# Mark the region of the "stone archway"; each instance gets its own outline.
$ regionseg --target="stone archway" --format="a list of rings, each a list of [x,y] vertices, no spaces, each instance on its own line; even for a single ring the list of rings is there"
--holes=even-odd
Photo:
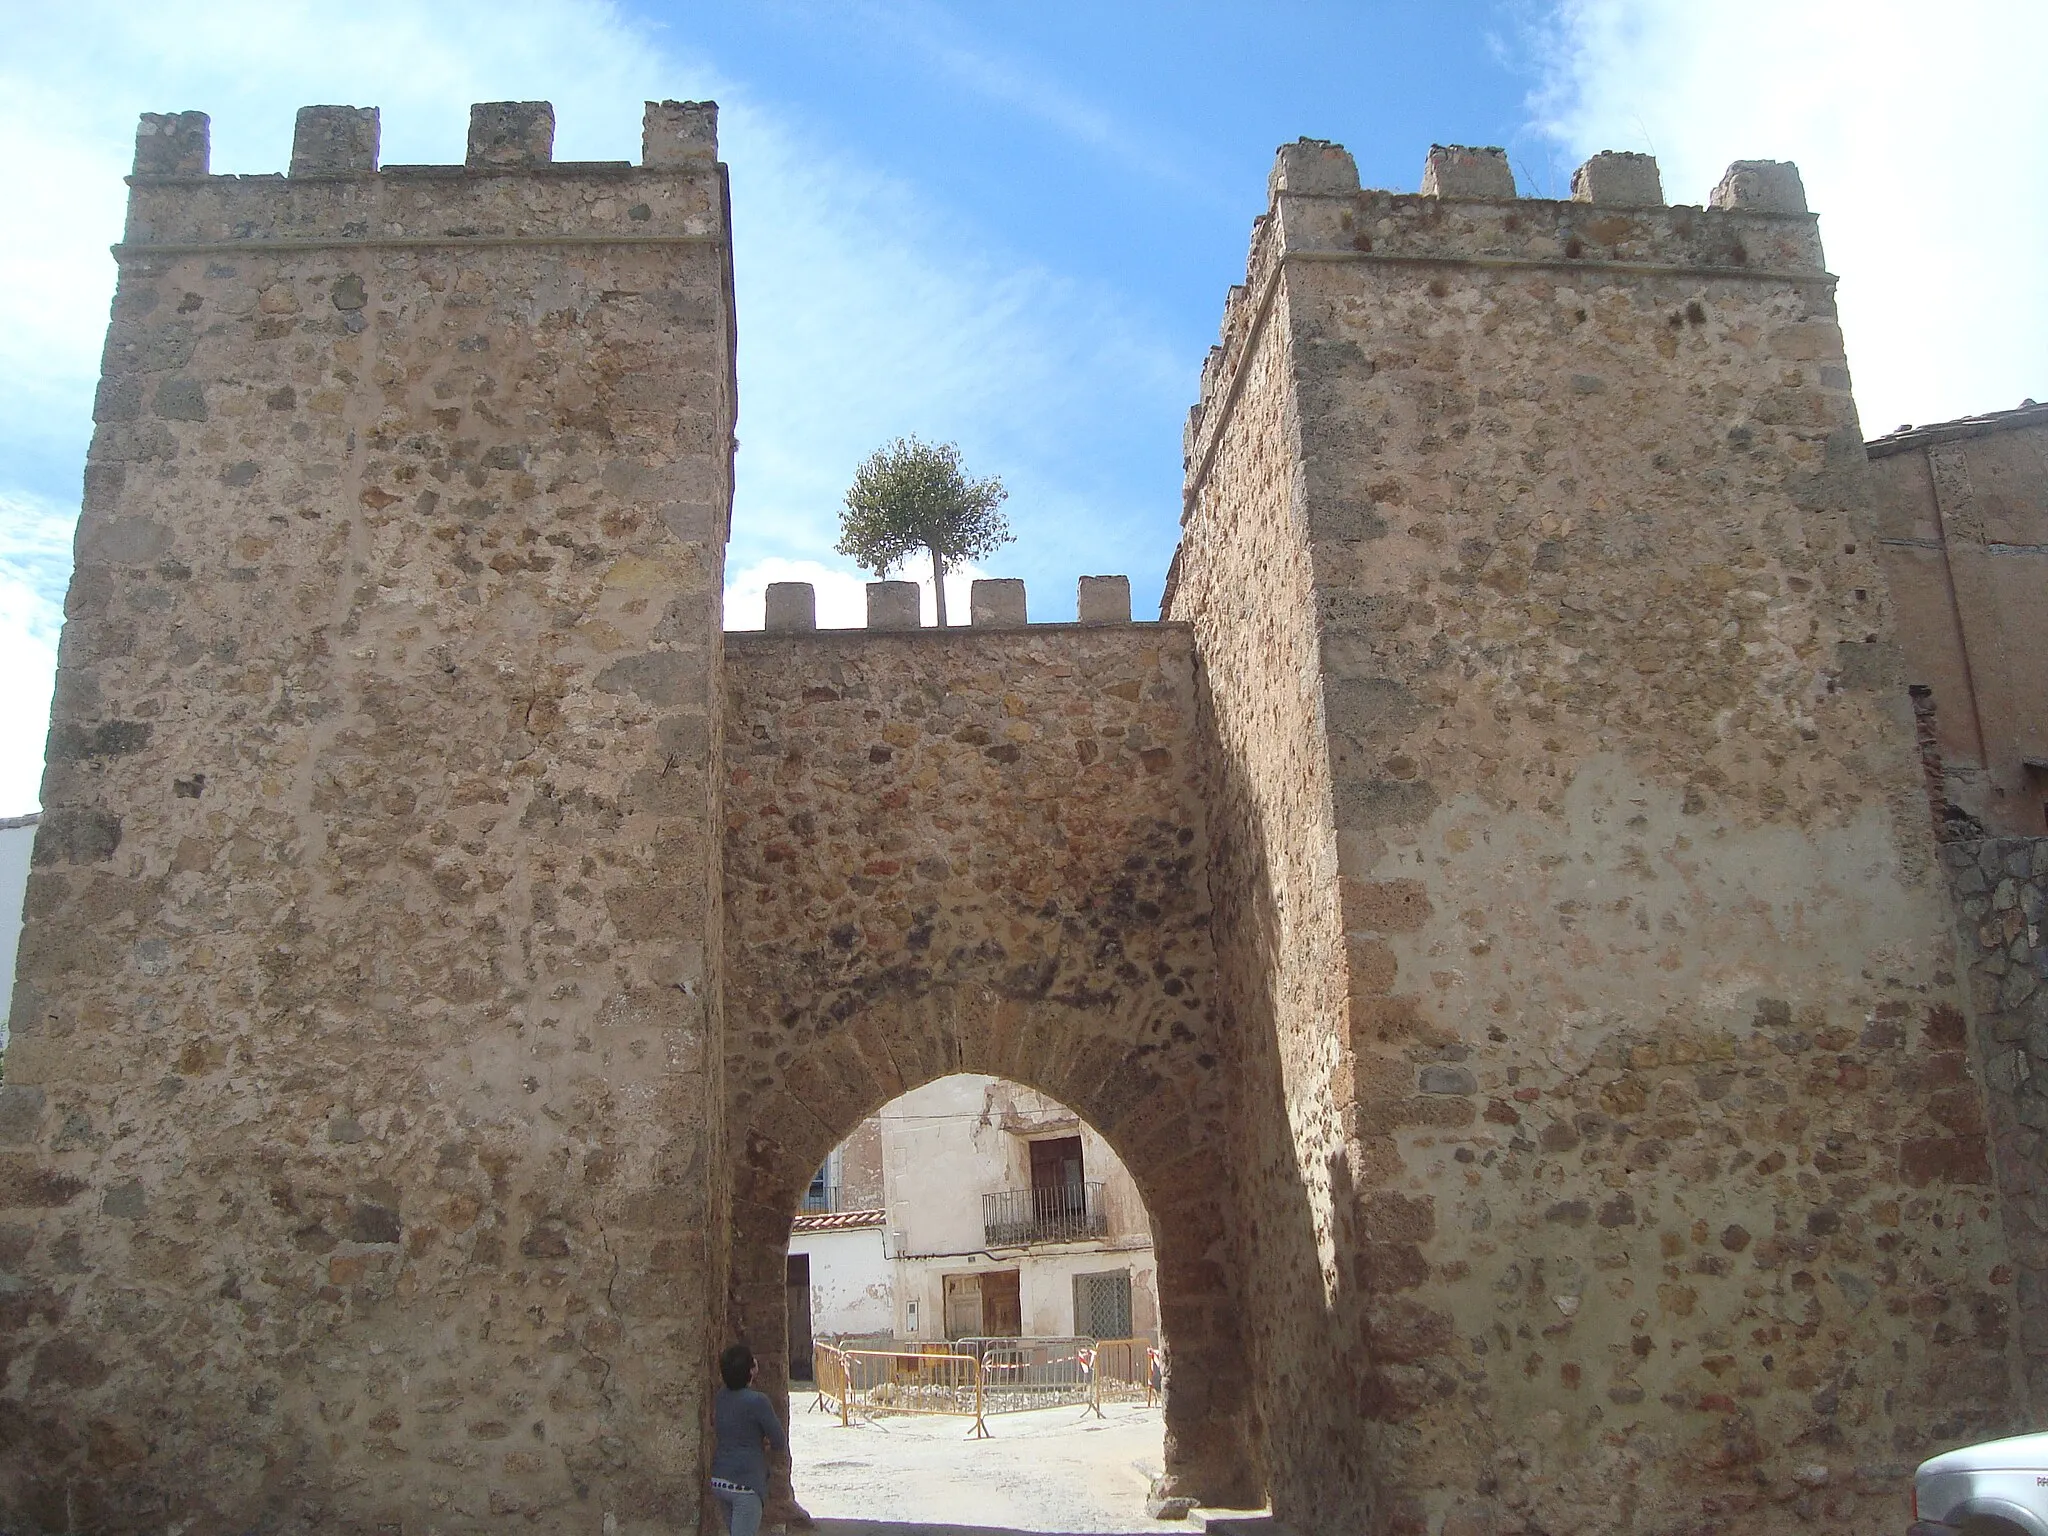
[[[1249,1401],[1232,1269],[1225,1091],[1194,716],[1191,643],[1185,628],[1165,626],[727,636],[725,1119],[733,1177],[731,1325],[755,1343],[769,1390],[786,1394],[783,1263],[791,1215],[802,1189],[830,1148],[885,1102],[934,1078],[968,1070],[1012,1079],[1056,1097],[1096,1127],[1128,1166],[1153,1218],[1169,1371],[1167,1470],[1187,1490],[1216,1503],[1257,1499],[1244,1422]]]
[[[1229,1269],[1225,1193],[1219,1186],[1220,1137],[1187,1131],[1196,1118],[1191,1105],[1169,1085],[1125,1079],[1135,1097],[1100,1082],[1092,1099],[1076,1073],[1060,1071],[1029,1078],[991,1055],[972,1054],[955,1027],[986,1003],[1004,1019],[997,1032],[1015,1040],[1011,1055],[1035,1055],[1033,1045],[1088,1027],[1088,1020],[1050,1014],[1034,1020],[1030,1006],[973,996],[970,989],[947,989],[910,1010],[905,1027],[959,1043],[963,1053],[947,1071],[983,1072],[1025,1083],[1065,1103],[1103,1135],[1131,1172],[1154,1225],[1162,1327],[1171,1380],[1166,1412],[1169,1474],[1221,1502],[1242,1501],[1257,1489],[1247,1488],[1239,1417],[1246,1399]],[[787,1393],[784,1262],[791,1214],[807,1181],[834,1145],[884,1103],[946,1072],[902,1080],[889,1065],[874,1065],[853,1042],[843,1049],[826,1046],[808,1056],[813,1073],[859,1074],[839,1080],[862,1094],[860,1110],[830,1133],[809,1106],[779,1105],[745,1124],[735,1143],[731,1326],[759,1353],[764,1387],[775,1393]]]

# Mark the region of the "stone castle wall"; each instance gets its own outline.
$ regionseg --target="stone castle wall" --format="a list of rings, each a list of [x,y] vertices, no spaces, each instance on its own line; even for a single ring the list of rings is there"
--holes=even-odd
[[[545,107],[478,108],[468,165],[375,171],[375,114],[309,108],[290,178],[208,176],[204,117],[145,118],[86,478],[0,1122],[0,1241],[10,1281],[0,1336],[0,1510],[38,1529],[495,1529],[523,1514],[551,1529],[675,1530],[696,1518],[711,1308],[722,1289],[717,875],[720,596],[734,407],[724,182],[709,108],[650,107],[647,165],[553,166]]]
[[[892,1096],[957,1070],[1004,1075],[1057,1096],[1116,1146],[1154,1219],[1169,1370],[1167,1494],[1273,1504],[1301,1530],[1480,1533],[1874,1526],[1896,1518],[1917,1456],[2015,1425],[2040,1372],[2039,849],[1948,844],[1962,955],[1928,818],[1828,274],[1792,168],[1738,165],[1705,209],[1667,207],[1647,156],[1596,156],[1566,202],[1519,201],[1498,151],[1433,150],[1422,197],[1364,191],[1337,146],[1285,149],[1189,429],[1185,533],[1158,625],[1130,626],[1126,582],[1084,577],[1077,626],[1025,626],[1020,583],[978,582],[970,629],[915,632],[915,586],[876,584],[868,632],[817,632],[799,588],[771,589],[769,634],[719,633],[735,407],[727,203],[709,106],[650,104],[643,164],[554,164],[544,103],[477,107],[465,166],[377,168],[375,113],[308,108],[287,177],[210,177],[201,115],[144,118],[69,600],[0,1126],[0,1515],[32,1529],[691,1529],[699,1519],[711,1358],[730,1330],[752,1339],[786,1408],[783,1254],[798,1195],[831,1146]]]
[[[1257,1497],[1244,1446],[1245,1373],[1234,1278],[1244,1270],[1228,1227],[1227,1144],[1206,854],[1206,799],[1194,704],[1193,636],[1184,625],[1124,625],[727,635],[726,831],[727,1119],[735,1166],[733,1327],[764,1357],[763,1384],[785,1393],[783,1255],[800,1190],[834,1144],[891,1098],[950,1072],[986,1072],[1042,1089],[1088,1120],[1127,1165],[1153,1220],[1169,1371],[1168,1472],[1218,1501]]]
[[[1725,188],[1713,209],[1669,208],[1630,156],[1595,160],[1572,203],[1517,201],[1505,166],[1446,162],[1436,196],[1362,192],[1342,151],[1306,143],[1285,151],[1191,429],[1189,531],[1167,612],[1227,630],[1233,615],[1196,567],[1223,543],[1278,545],[1254,569],[1309,567],[1336,866],[1293,912],[1341,904],[1343,934],[1300,993],[1349,994],[1348,1039],[1329,1039],[1337,1009],[1278,1037],[1295,1142],[1291,1167],[1238,1160],[1280,1202],[1310,1187],[1327,1300],[1299,1299],[1271,1324],[1259,1375],[1303,1452],[1273,1466],[1276,1509],[1314,1529],[1371,1517],[1390,1530],[1782,1526],[1810,1517],[1890,1518],[1916,1451],[2013,1423],[2011,1285],[1905,699],[1861,476],[1862,450],[1814,226],[1776,167]],[[1313,790],[1255,719],[1265,693],[1210,667],[1224,768],[1276,797]],[[1349,1402],[1323,1395],[1321,1361],[1338,1357],[1363,1383]],[[1344,1114],[1341,1152],[1321,1124]]]

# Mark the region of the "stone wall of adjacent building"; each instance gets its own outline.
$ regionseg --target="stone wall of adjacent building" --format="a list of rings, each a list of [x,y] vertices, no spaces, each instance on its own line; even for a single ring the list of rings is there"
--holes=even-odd
[[[2014,1309],[2028,1423],[2035,1423],[2048,1405],[2048,988],[2048,838],[2007,838],[1947,844],[1941,850],[1955,904],[1959,947],[1990,1111],[1991,1150],[2015,1285]]]
[[[843,1210],[883,1209],[885,1202],[884,1146],[880,1122],[870,1116],[838,1147],[839,1208]]]
[[[2048,614],[2048,406],[2030,404],[1980,417],[1899,430],[1868,445],[1878,538],[1912,684],[1925,690],[1943,820],[1958,837],[2037,835],[2048,829]]]
[[[478,108],[468,165],[375,169],[375,114],[312,108],[288,178],[209,176],[203,115],[144,118],[69,591],[0,1127],[0,1509],[11,1528],[50,1530],[690,1529],[699,1511],[701,1433],[723,1251],[719,1118],[719,617],[734,405],[724,183],[708,108],[649,107],[647,165],[551,165],[544,103]]]
[[[1301,1286],[1261,1343],[1261,1400],[1286,1404],[1289,1454],[1269,1456],[1276,1511],[1315,1529],[1368,1518],[1385,1530],[1773,1529],[1892,1520],[1917,1456],[2016,1424],[2014,1296],[1949,932],[1831,294],[1812,221],[1780,167],[1723,185],[1714,208],[1667,208],[1640,164],[1595,160],[1572,203],[1514,200],[1511,181],[1460,185],[1456,166],[1428,197],[1361,192],[1342,152],[1309,143],[1286,150],[1191,433],[1189,529],[1167,611],[1195,618],[1228,782],[1306,801],[1293,857],[1306,862],[1333,821],[1334,858],[1305,898],[1269,875],[1277,924],[1339,905],[1343,939],[1294,962],[1342,968],[1341,1008],[1316,1000],[1312,974],[1268,1021],[1289,1095],[1292,1162],[1239,1157],[1239,1173],[1281,1206],[1335,1171],[1308,1202],[1325,1294]],[[1224,674],[1230,625],[1313,609],[1325,770],[1261,723],[1273,695]],[[1259,542],[1257,601],[1198,569],[1208,550]],[[1357,1362],[1360,1387],[1342,1405],[1297,1404],[1325,1358]],[[1221,791],[1213,841],[1220,850],[1247,820]],[[1345,1119],[1341,1152],[1321,1129],[1325,1090]],[[1328,821],[1314,817],[1314,772],[1328,772]],[[1226,988],[1260,986],[1225,957]]]
[[[1066,1104],[1108,1140],[1133,1176],[1153,1221],[1169,1367],[1167,1470],[1212,1500],[1257,1498],[1244,1447],[1245,1376],[1235,1276],[1251,1267],[1228,1231],[1221,1008],[1212,953],[1203,761],[1195,746],[1194,636],[1185,625],[1118,625],[727,635],[726,1070],[735,1180],[732,1326],[763,1356],[763,1385],[785,1394],[783,1254],[801,1188],[833,1145],[893,1097],[952,1072],[982,1072],[1032,1086]]]

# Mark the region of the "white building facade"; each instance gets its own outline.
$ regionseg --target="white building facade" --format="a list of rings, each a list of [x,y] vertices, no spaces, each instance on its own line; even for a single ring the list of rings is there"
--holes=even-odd
[[[893,1101],[836,1150],[816,1180],[793,1226],[790,1246],[791,1342],[851,1336],[930,1340],[1073,1336],[1158,1338],[1157,1275],[1149,1221],[1133,1179],[1104,1139],[1057,1101],[1007,1080],[963,1073],[936,1080]]]

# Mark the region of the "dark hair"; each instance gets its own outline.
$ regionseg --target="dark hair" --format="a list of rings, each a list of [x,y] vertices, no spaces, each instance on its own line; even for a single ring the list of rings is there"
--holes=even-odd
[[[719,1357],[719,1370],[725,1385],[729,1389],[737,1391],[748,1386],[755,1366],[755,1357],[751,1349],[742,1342],[727,1347]]]

